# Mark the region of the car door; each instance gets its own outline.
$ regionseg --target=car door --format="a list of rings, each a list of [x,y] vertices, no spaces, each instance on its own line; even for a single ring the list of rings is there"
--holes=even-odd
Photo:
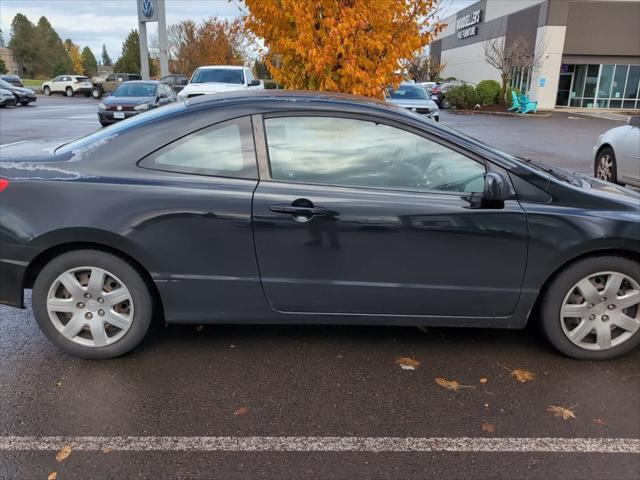
[[[512,314],[517,303],[526,263],[527,229],[524,212],[516,200],[508,200],[499,208],[476,208],[487,167],[483,160],[431,136],[403,125],[365,117],[316,114],[265,115],[264,126],[269,163],[254,194],[253,211],[256,252],[263,288],[273,309],[284,312],[343,314],[497,317]]]
[[[115,74],[109,74],[104,83],[104,91],[108,92],[112,92],[115,90],[116,86],[116,78]]]
[[[64,91],[63,82],[64,76],[59,76],[54,78],[51,82],[51,92],[57,92]]]
[[[640,126],[629,125],[620,143],[620,153],[616,152],[619,156],[618,162],[621,175],[621,180],[635,185],[640,186]]]

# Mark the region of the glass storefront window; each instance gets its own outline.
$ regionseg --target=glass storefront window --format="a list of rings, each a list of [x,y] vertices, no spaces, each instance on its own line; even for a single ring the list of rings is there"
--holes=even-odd
[[[640,108],[640,99],[639,95],[640,85],[640,65],[614,65],[563,65],[562,75],[573,74],[570,93],[569,106],[584,108],[608,108],[633,109]],[[566,92],[559,106],[566,106]]]

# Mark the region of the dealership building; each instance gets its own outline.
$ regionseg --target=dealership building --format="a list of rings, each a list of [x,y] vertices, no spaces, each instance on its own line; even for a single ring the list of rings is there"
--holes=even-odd
[[[487,79],[500,80],[499,72],[486,62],[484,53],[487,42],[505,42],[524,41],[539,60],[536,67],[513,74],[512,85],[529,94],[531,100],[538,101],[539,108],[548,109],[559,107],[621,109],[640,109],[640,0],[481,0],[444,20],[447,26],[431,45],[431,55],[445,65],[441,75],[475,83]]]

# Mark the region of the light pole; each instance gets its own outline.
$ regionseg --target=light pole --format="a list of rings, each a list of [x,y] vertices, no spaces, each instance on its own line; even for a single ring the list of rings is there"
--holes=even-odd
[[[158,32],[160,67],[160,76],[163,77],[169,74],[168,65],[167,42],[166,14],[165,7],[165,0],[137,0],[139,41],[140,47],[141,75],[143,79],[148,80],[150,76],[149,67],[149,60],[147,40],[147,23],[158,22]]]

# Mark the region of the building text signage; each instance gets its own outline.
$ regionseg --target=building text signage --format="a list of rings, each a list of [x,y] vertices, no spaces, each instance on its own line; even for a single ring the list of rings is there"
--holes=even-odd
[[[463,39],[469,37],[474,36],[478,34],[478,25],[481,21],[481,8],[465,15],[461,17],[456,20],[456,30],[458,39]]]

